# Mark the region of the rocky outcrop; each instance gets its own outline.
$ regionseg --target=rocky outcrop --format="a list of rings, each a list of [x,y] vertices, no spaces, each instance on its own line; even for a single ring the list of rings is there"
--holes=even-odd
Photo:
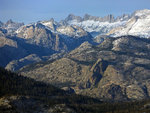
[[[106,86],[103,86],[103,87],[99,89],[99,94],[98,92],[99,96],[102,96],[100,97],[104,100],[110,100],[108,101],[112,100],[112,101],[116,100],[120,100],[124,101],[128,99],[127,98],[126,95],[122,94],[124,93],[122,90],[121,86],[116,84],[112,84],[114,83],[111,84]]]
[[[92,66],[91,70],[89,71],[91,71],[90,75],[91,73],[90,77],[91,76],[90,80],[90,84],[93,84],[94,86],[98,84],[103,76],[104,75],[104,71],[105,71],[108,65],[108,63],[107,62],[102,60],[103,59],[98,59],[96,63]]]

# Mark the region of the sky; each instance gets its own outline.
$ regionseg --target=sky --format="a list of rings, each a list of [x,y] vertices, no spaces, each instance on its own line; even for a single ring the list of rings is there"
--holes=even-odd
[[[95,16],[101,16],[101,17],[105,16],[109,14],[113,14],[114,16],[118,16],[123,14],[125,13],[130,14],[134,12],[136,10],[146,9],[150,9],[150,0],[0,0],[0,21],[5,22],[10,19],[11,19],[14,21],[20,22],[24,22],[25,24],[35,22],[42,20],[50,20],[48,19],[53,18],[57,21],[59,21],[67,17],[70,13],[75,15],[82,16],[85,14],[89,14]]]

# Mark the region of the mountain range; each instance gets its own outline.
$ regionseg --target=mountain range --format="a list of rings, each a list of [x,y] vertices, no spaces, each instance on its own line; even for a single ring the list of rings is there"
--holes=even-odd
[[[0,66],[7,67],[7,69],[14,70],[14,71],[24,66],[35,62],[48,60],[51,55],[55,54],[68,52],[74,49],[84,42],[87,41],[92,44],[98,44],[104,39],[100,36],[108,36],[114,37],[126,35],[130,35],[142,37],[149,38],[150,32],[149,22],[150,10],[146,9],[137,11],[130,15],[126,14],[115,18],[112,14],[104,17],[99,17],[91,16],[87,14],[82,18],[82,17],[71,14],[65,19],[57,23],[53,18],[48,21],[38,21],[38,22],[25,25],[22,23],[17,23],[10,20],[5,23],[0,22],[0,41],[1,39],[0,47],[1,45],[0,51],[4,54],[0,54],[1,62]]]
[[[150,69],[150,59],[149,57],[150,53],[150,49],[149,47],[150,43],[150,39],[142,39],[137,37],[129,36],[120,36],[122,37],[114,38],[110,37],[105,39],[102,43],[96,46],[91,45],[90,43],[86,42],[80,45],[80,46],[64,56],[64,57],[57,59],[45,63],[39,63],[24,67],[20,71],[22,75],[33,78],[33,79],[47,83],[50,83],[54,85],[63,89],[65,88],[70,89],[78,94],[86,95],[104,100],[114,100],[118,101],[123,100],[140,100],[145,99],[150,97],[150,89],[149,85],[150,75],[149,77]]]

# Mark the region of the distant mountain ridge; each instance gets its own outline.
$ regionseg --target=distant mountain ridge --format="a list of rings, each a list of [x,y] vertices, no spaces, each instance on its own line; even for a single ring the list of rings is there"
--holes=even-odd
[[[66,17],[64,21],[66,22],[74,20],[77,20],[79,22],[88,20],[92,20],[102,22],[111,22],[109,23],[115,22],[120,20],[125,21],[123,20],[128,20],[130,17],[130,15],[126,14],[121,15],[123,16],[119,16],[115,18],[112,14],[102,17],[92,16],[88,14],[85,14],[83,17],[83,18],[79,16],[75,16],[74,14],[69,14],[67,18]]]
[[[79,16],[76,16],[72,14],[69,14],[67,18],[66,19],[61,21],[61,23],[63,23],[65,25],[75,25],[79,26],[87,31],[91,33],[91,35],[95,36],[98,35],[102,35],[106,34],[110,30],[115,27],[119,26],[123,24],[129,19],[130,19],[131,16],[127,14],[123,14],[122,16],[119,16],[115,18],[112,14],[109,15],[104,17],[100,17],[92,16],[88,14],[85,14],[83,18]]]
[[[150,19],[149,19],[150,14],[150,10],[149,9],[146,9],[142,10],[138,10],[131,14],[132,15],[126,14],[124,14],[121,16],[116,17],[116,18],[112,15],[111,14],[107,16],[103,17],[99,17],[93,16],[86,14],[85,14],[83,18],[79,16],[76,16],[72,14],[68,15],[68,17],[62,21],[60,22],[63,23],[65,25],[75,25],[79,26],[87,31],[91,33],[92,36],[103,35],[119,36],[126,35],[130,35],[143,37],[145,38],[150,37],[150,31],[149,27]],[[141,29],[138,29],[139,28]]]
[[[124,14],[120,16],[115,17],[111,14],[103,17],[92,16],[88,14],[86,14],[82,17],[78,16],[76,16],[73,14],[69,14],[65,19],[60,21],[61,22],[56,22],[53,18],[47,21],[40,21],[36,23],[40,23],[49,28],[50,28],[50,30],[57,32],[57,28],[61,26],[74,26],[74,25],[79,27],[90,33],[94,37],[98,35],[109,35],[114,36],[129,35],[133,35],[137,36],[144,37],[144,38],[149,37],[149,20],[150,11],[149,9],[146,9],[142,10],[138,10],[134,12],[131,14]],[[10,20],[5,23],[0,22],[0,28],[5,29],[10,33],[15,32],[19,28],[25,24],[21,23],[16,23],[11,20]],[[137,29],[136,26],[136,25],[142,28],[140,29],[137,31],[131,29]],[[145,29],[146,30],[144,33],[140,33],[144,31]],[[133,27],[131,26],[134,24],[135,24]],[[32,25],[30,24],[29,24],[27,25]],[[128,31],[129,29],[130,31],[130,32]],[[144,30],[142,30],[143,28]]]
[[[7,21],[6,23],[0,22],[0,51],[3,54],[0,54],[1,62],[0,66],[6,67],[11,70],[16,70],[23,67],[19,65],[21,62],[25,65],[36,62],[40,61],[47,60],[54,54],[65,53],[70,51],[78,47],[84,42],[88,41],[89,43],[93,45],[101,43],[104,39],[104,37],[116,37],[126,35],[131,35],[139,37],[150,38],[150,10],[146,9],[137,11],[130,15],[124,13],[122,16],[114,17],[113,15],[109,15],[104,17],[100,17],[92,16],[87,14],[83,17],[77,16],[71,14],[65,19],[57,23],[53,18],[49,20],[45,21],[40,21],[33,23],[25,25],[22,23],[13,22],[12,20]]]

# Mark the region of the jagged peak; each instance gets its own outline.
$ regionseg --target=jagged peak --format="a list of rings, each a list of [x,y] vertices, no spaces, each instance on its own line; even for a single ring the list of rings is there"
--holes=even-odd
[[[22,23],[15,22],[11,19],[9,19],[6,23],[6,25],[11,24],[19,24],[24,25],[23,21]]]
[[[82,17],[78,16],[76,16],[73,14],[69,14],[67,18],[66,17],[65,21],[69,21],[73,20],[82,21]]]
[[[55,22],[54,18],[52,18],[51,17],[50,22]]]
[[[92,16],[86,13],[83,18],[85,18],[83,19],[88,18]]]
[[[68,15],[68,17],[75,17],[75,15],[71,13],[71,14]]]
[[[13,19],[9,19],[6,23],[7,24],[15,23],[11,20]]]
[[[122,21],[126,19],[129,19],[130,15],[126,14],[124,14],[121,16],[116,17],[112,14],[109,14],[103,17],[96,16],[92,16],[92,15],[86,13],[83,17],[77,16],[76,16],[73,14],[69,14],[67,18],[65,20],[66,22],[74,20],[77,20],[79,22],[89,20],[91,20],[103,22],[114,22],[119,20]]]

